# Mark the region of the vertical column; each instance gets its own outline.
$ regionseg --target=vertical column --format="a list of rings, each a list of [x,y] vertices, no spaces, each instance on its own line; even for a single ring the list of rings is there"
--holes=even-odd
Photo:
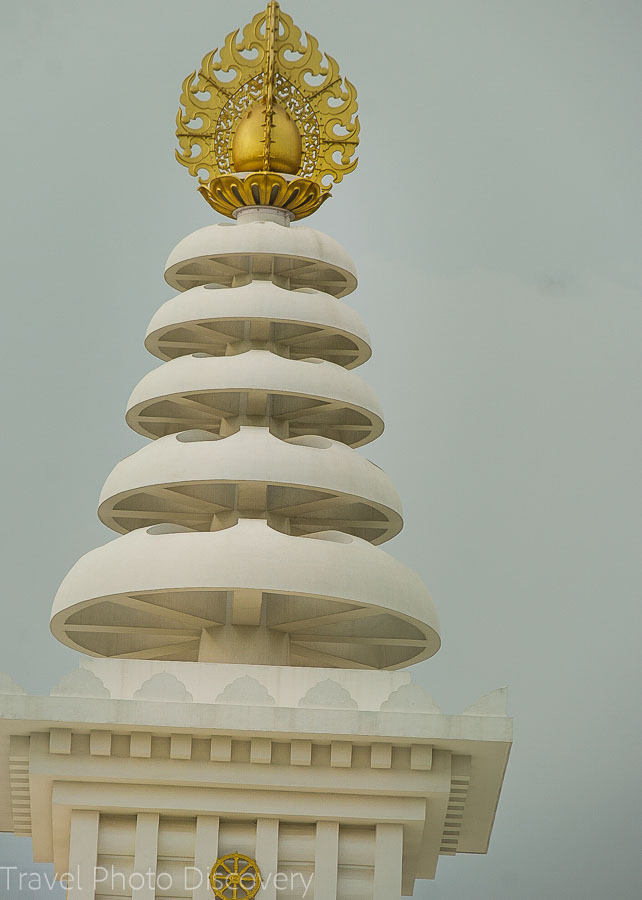
[[[201,815],[196,818],[196,828],[194,862],[194,887],[192,895],[193,900],[211,900],[212,895],[209,883],[209,873],[218,856],[219,830],[220,817]]]
[[[276,900],[277,895],[275,879],[278,871],[278,843],[279,821],[275,819],[258,819],[256,833],[256,858],[263,880],[263,886],[261,892],[261,900]]]
[[[134,870],[132,877],[132,900],[155,900],[155,884],[157,865],[157,858],[159,815],[150,813],[139,813],[137,817],[135,845]]]
[[[373,900],[401,900],[403,838],[403,830],[401,825],[389,824],[377,824],[376,829],[374,879],[374,887]]]
[[[338,864],[339,822],[318,822],[316,829],[314,888],[314,900],[336,900],[337,894]]]
[[[68,900],[94,900],[95,894],[95,870],[97,863],[99,819],[99,812],[95,810],[73,810],[71,819],[69,869],[71,876],[67,893]]]

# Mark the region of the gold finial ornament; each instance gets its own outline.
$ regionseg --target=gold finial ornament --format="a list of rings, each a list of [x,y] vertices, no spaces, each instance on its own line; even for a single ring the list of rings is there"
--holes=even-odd
[[[266,105],[262,101],[252,105],[240,121],[233,137],[232,146],[232,159],[234,170],[238,172],[248,172],[263,171],[265,163],[265,149],[269,147],[267,165],[270,171],[281,173],[296,174],[300,168],[302,156],[302,142],[298,127],[287,110],[277,104],[273,106],[269,131],[270,137],[269,145],[265,140],[267,111]]]
[[[205,55],[199,72],[193,72],[184,80],[177,119],[178,161],[200,180],[198,190],[214,209],[231,218],[240,207],[264,205],[289,209],[296,219],[313,213],[330,195],[331,186],[357,167],[355,153],[359,136],[356,91],[352,84],[341,76],[336,60],[320,51],[317,40],[307,32],[303,34],[275,0],[270,0],[266,9],[256,15],[240,34],[238,29],[227,36],[222,47]]]
[[[216,900],[252,900],[257,894],[262,884],[260,871],[256,861],[238,852],[234,852],[219,858],[211,869],[209,879]]]

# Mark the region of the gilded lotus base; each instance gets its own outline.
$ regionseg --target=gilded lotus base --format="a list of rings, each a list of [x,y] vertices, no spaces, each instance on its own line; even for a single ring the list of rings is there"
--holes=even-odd
[[[304,178],[289,177],[273,172],[258,172],[247,174],[230,174],[218,176],[210,181],[208,185],[201,185],[198,190],[208,203],[218,212],[231,218],[238,209],[249,206],[269,206],[287,209],[293,214],[295,219],[301,219],[315,212],[330,195],[330,190],[322,188],[319,184]]]

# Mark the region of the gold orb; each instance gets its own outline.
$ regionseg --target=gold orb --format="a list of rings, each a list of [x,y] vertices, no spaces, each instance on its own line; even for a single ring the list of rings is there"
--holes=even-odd
[[[266,123],[266,105],[262,101],[253,104],[239,122],[232,143],[232,161],[236,172],[256,172],[264,170],[264,162]],[[302,158],[302,146],[301,137],[297,126],[287,110],[274,103],[270,134],[269,171],[296,175],[300,167]]]

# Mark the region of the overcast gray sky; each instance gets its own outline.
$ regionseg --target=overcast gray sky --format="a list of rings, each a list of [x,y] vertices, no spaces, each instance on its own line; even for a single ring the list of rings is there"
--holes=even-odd
[[[290,0],[282,5],[336,57],[361,94],[361,164],[309,224],[342,240],[359,267],[360,289],[348,299],[368,320],[375,356],[361,372],[377,389],[387,412],[387,431],[366,453],[393,477],[405,502],[406,530],[385,548],[420,572],[432,592],[444,627],[441,653],[412,672],[446,712],[459,712],[480,694],[508,683],[517,733],[488,855],[441,859],[436,881],[417,885],[419,900],[632,900],[640,895],[636,817],[639,608],[635,546],[638,516],[640,280],[640,52],[642,8],[638,0],[402,0],[392,2]],[[143,443],[123,423],[124,406],[132,386],[155,364],[141,344],[152,313],[172,294],[161,278],[167,253],[181,237],[217,218],[195,192],[195,181],[173,159],[175,114],[182,80],[227,33],[258,10],[259,2],[212,0],[2,0],[0,15],[3,383],[2,514],[3,624],[0,634],[0,666],[31,692],[47,692],[78,660],[47,631],[51,600],[61,579],[79,555],[113,537],[96,519],[97,494],[114,463]],[[31,851],[26,840],[0,835],[0,864],[27,866]]]

